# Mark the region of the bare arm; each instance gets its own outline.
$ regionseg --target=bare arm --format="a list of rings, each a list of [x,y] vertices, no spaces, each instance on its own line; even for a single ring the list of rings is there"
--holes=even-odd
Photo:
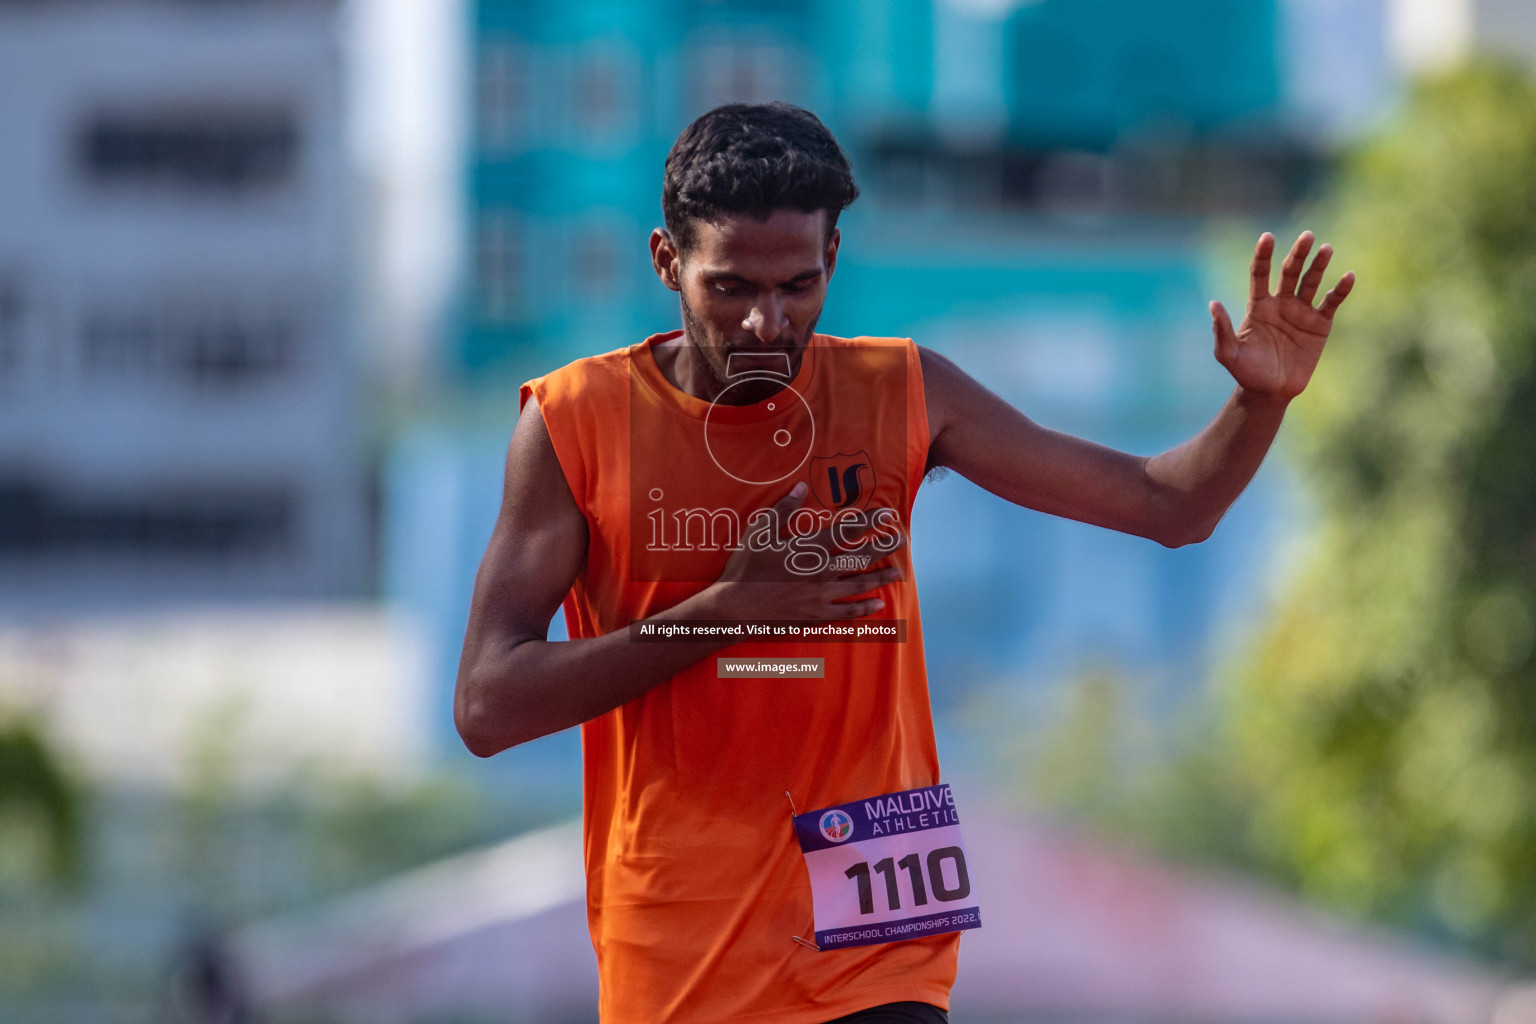
[[[948,466],[1000,497],[1026,507],[1149,538],[1171,547],[1204,540],[1253,477],[1274,439],[1290,399],[1304,388],[1321,354],[1335,311],[1353,286],[1353,274],[1346,274],[1318,308],[1311,306],[1332,251],[1323,245],[1311,269],[1301,275],[1311,243],[1310,233],[1302,234],[1283,265],[1279,294],[1268,292],[1273,238],[1265,232],[1255,249],[1247,314],[1236,332],[1220,303],[1211,304],[1217,360],[1233,374],[1237,386],[1215,418],[1191,440],[1154,457],[1133,456],[1039,426],[939,355],[924,349],[921,354],[930,423],[930,466]]]
[[[624,630],[594,639],[559,642],[546,641],[549,624],[582,567],[588,549],[588,527],[563,476],[539,407],[531,399],[518,420],[509,446],[503,504],[476,579],[456,687],[454,712],[457,728],[468,749],[479,756],[489,756],[507,747],[574,725],[614,708],[704,657],[723,644],[701,643],[632,644]],[[674,616],[687,616],[686,602],[671,610]]]
[[[540,409],[531,399],[517,422],[509,447],[503,505],[476,578],[456,687],[454,710],[457,730],[470,751],[482,757],[596,717],[636,697],[733,641],[632,643],[625,629],[595,638],[550,642],[546,638],[550,621],[581,570],[588,550],[588,528],[562,473]],[[900,576],[889,567],[834,578],[826,576],[765,584],[764,557],[743,550],[731,556],[721,580],[647,622],[742,618],[831,619],[870,614],[881,606],[879,599],[850,600]],[[802,484],[779,504],[786,511],[799,507],[806,493]]]

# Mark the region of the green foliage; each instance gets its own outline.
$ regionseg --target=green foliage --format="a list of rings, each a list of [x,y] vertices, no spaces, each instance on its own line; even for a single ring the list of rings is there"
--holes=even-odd
[[[7,852],[20,853],[41,844],[47,847],[42,856],[22,858],[39,861],[51,879],[70,886],[79,883],[81,874],[80,794],[48,749],[37,729],[21,720],[0,725],[0,846]],[[21,865],[17,870],[30,874],[29,865]]]
[[[1230,784],[1211,716],[1202,708],[1152,710],[1148,682],[1090,665],[1053,690],[1048,699],[1023,708],[1008,698],[1018,684],[1005,681],[992,691],[978,690],[960,714],[969,734],[985,751],[985,759],[1002,776],[1016,781],[1012,796],[1023,804],[1021,809],[1071,820],[1077,826],[1157,851],[1162,857],[1193,864],[1258,867],[1245,842],[1244,808]]]
[[[1335,270],[1354,269],[1360,283],[1342,312],[1312,386],[1293,406],[1292,441],[1322,515],[1279,603],[1224,693],[1222,755],[1235,798],[1247,806],[1249,851],[1263,863],[1323,902],[1387,919],[1440,927],[1530,965],[1536,959],[1536,468],[1536,87],[1515,70],[1483,66],[1419,84],[1386,132],[1349,156],[1318,220],[1339,254]]]
[[[430,861],[549,823],[557,809],[523,804],[471,778],[447,772],[385,782],[302,770],[263,789],[240,789],[216,760],[184,791],[101,786],[92,790],[87,812],[79,821],[90,867],[77,888],[46,885],[36,871],[5,873],[13,842],[0,805],[0,1019],[164,1019],[155,1010],[169,963],[184,953],[190,925],[217,931],[292,913],[306,913],[322,903]]]
[[[198,787],[173,799],[148,801],[133,813],[136,827],[162,846],[163,869],[174,873],[175,884],[199,910],[217,921],[246,921],[303,908],[429,862],[549,822],[549,813],[502,803],[482,785],[452,774],[433,774],[407,783],[335,778],[316,773],[300,773],[276,789],[260,794]]]

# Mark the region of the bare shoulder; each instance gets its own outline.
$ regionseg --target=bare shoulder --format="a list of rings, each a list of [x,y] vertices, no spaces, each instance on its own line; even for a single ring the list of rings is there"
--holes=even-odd
[[[933,397],[948,398],[965,382],[974,383],[960,367],[947,357],[923,345],[917,345],[925,390],[929,395],[931,404]]]
[[[976,410],[976,403],[994,397],[974,379],[949,358],[927,347],[920,345],[918,347],[932,452],[930,461],[935,465],[943,464],[941,441],[947,431],[966,409]]]
[[[555,457],[553,445],[537,396],[530,394],[522,408],[513,429],[508,449],[507,466],[509,473],[516,466],[521,466],[531,461]]]
[[[918,345],[926,409],[930,428],[930,442],[936,440],[942,431],[957,385],[957,378],[966,376],[953,361],[926,346]]]
[[[512,433],[507,452],[500,525],[510,528],[562,526],[567,531],[576,530],[585,531],[585,520],[567,482],[537,398],[530,395],[521,412]]]

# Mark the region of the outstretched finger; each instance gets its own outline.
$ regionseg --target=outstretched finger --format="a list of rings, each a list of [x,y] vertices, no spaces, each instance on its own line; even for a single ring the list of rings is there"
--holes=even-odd
[[[835,516],[810,536],[810,542],[840,554],[853,554],[873,547],[875,559],[883,558],[908,543],[904,531],[896,530],[893,536],[889,528],[878,526],[861,517],[854,517],[846,519]],[[879,542],[882,537],[887,538],[884,543]]]
[[[1271,271],[1271,262],[1275,239],[1271,233],[1263,232],[1257,242],[1253,259],[1250,268],[1250,286],[1249,301],[1258,301],[1269,297],[1269,283]]]
[[[1282,265],[1282,273],[1277,295],[1292,295],[1296,294],[1299,279],[1315,237],[1311,231],[1304,231],[1297,239]]]
[[[1323,302],[1318,311],[1326,318],[1331,321],[1337,309],[1352,290],[1355,280],[1354,272],[1346,272],[1339,281],[1326,295]]]
[[[839,599],[853,597],[870,592],[888,584],[902,581],[903,572],[897,567],[892,566],[839,579],[829,585],[834,598]]]
[[[830,561],[828,569],[821,575],[825,578],[846,581],[857,579],[862,575],[883,572],[896,567],[895,554],[905,543],[905,538],[900,538],[891,551],[881,551],[878,547],[866,553],[856,553],[863,544],[855,548],[828,548],[829,551],[839,551],[839,555]],[[849,562],[850,558],[863,560],[862,565],[856,561]],[[856,568],[849,569],[850,564]]]
[[[782,498],[774,504],[773,508],[781,539],[786,538],[794,532],[791,520],[795,513],[800,510],[810,489],[804,481],[800,481]]]
[[[1302,278],[1297,296],[1310,305],[1314,300],[1333,251],[1331,246],[1325,243],[1320,248],[1310,267]]]
[[[885,601],[879,598],[872,598],[867,600],[851,602],[836,602],[828,604],[829,618],[841,618],[850,619],[868,616],[885,609],[886,605]]]
[[[1222,365],[1229,367],[1236,358],[1238,347],[1238,343],[1230,317],[1222,304],[1217,301],[1212,301],[1209,306],[1212,317],[1212,324],[1215,341],[1214,350],[1216,360]]]
[[[799,507],[804,501],[809,489],[804,480],[796,483],[790,491],[774,505],[775,510],[782,516],[791,512]]]

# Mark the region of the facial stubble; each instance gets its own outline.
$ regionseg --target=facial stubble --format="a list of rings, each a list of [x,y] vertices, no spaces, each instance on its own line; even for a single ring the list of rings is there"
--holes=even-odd
[[[683,291],[678,291],[686,338],[700,361],[715,383],[722,389],[730,385],[731,380],[726,363],[728,353],[723,346],[710,345],[706,340],[707,333],[703,324],[692,309]],[[783,351],[790,355],[793,366],[798,367],[798,358],[803,352],[814,332],[819,320],[820,310],[817,315],[812,318],[798,344],[793,342],[762,347],[761,351]]]

